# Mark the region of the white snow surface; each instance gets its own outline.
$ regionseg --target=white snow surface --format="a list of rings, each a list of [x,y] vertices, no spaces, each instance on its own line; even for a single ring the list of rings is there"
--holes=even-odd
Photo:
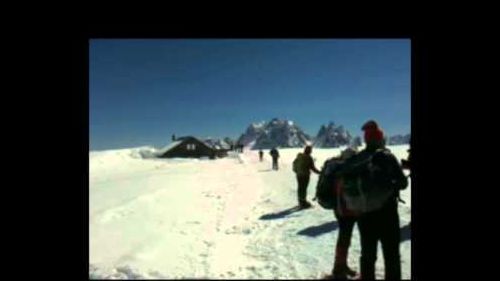
[[[280,149],[279,171],[271,170],[270,158],[266,149],[263,162],[259,162],[258,151],[247,150],[240,154],[231,152],[227,158],[213,160],[144,158],[140,155],[156,152],[151,146],[139,148],[89,152],[89,279],[166,279],[197,278],[222,279],[311,279],[318,278],[331,271],[334,259],[334,250],[338,232],[332,212],[322,208],[313,201],[314,208],[288,214],[282,212],[297,205],[297,184],[290,164],[301,148]],[[405,203],[399,206],[401,228],[406,226],[411,219],[411,181],[410,186],[400,194]],[[411,270],[411,241],[407,238],[400,243],[403,278],[409,279]],[[349,254],[349,265],[359,271],[360,244],[358,230],[355,226]],[[340,148],[313,148],[313,156],[318,169],[327,158],[340,154]],[[399,159],[407,158],[408,145],[388,146]],[[383,257],[379,244],[376,274],[378,278],[383,278]],[[312,174],[308,189],[308,200],[314,196],[318,175]]]

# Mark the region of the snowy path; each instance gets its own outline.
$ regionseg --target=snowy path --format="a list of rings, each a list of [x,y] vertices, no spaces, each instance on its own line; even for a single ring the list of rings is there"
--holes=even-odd
[[[287,212],[296,202],[296,185],[290,164],[298,150],[282,151],[279,171],[271,171],[269,159],[259,163],[257,155],[254,151],[248,151],[237,158],[227,158],[214,161],[184,160],[177,161],[127,158],[122,150],[119,163],[112,154],[91,156],[90,195],[90,268],[91,278],[225,278],[251,279],[266,278],[316,278],[331,269],[337,229],[332,213],[319,207],[298,212]],[[410,242],[402,242],[403,276],[410,277]],[[358,269],[359,237],[355,229],[349,262]],[[314,194],[317,176],[312,175],[308,190],[310,200]],[[332,155],[331,151],[318,151],[317,164]],[[383,277],[383,264],[381,256],[377,262],[377,274]],[[409,204],[401,207],[402,217],[408,217],[410,208]],[[409,191],[402,196],[409,202]],[[402,218],[402,225],[408,221]]]

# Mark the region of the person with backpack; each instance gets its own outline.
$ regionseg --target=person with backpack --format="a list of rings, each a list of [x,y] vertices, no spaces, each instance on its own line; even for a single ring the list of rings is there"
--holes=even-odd
[[[279,154],[278,150],[274,147],[273,147],[270,152],[270,154],[272,158],[272,169],[274,170],[278,170],[278,162]]]
[[[261,163],[263,160],[263,151],[261,150],[259,150],[259,159]]]
[[[351,211],[346,208],[345,202],[343,199],[343,186],[334,182],[334,190],[336,197],[336,205],[334,209],[334,215],[338,223],[339,229],[335,252],[335,259],[332,274],[333,279],[337,279],[340,280],[355,276],[357,273],[348,266],[348,253],[353,230],[357,220],[357,213]],[[357,154],[356,148],[348,148],[341,152],[340,161],[341,159],[340,165],[345,161]]]
[[[345,200],[343,200],[343,187],[339,179],[336,174],[341,168],[344,162],[355,155],[357,151],[356,147],[349,147],[341,152],[340,156],[330,158],[326,160],[321,171],[320,177],[316,189],[316,197],[312,200],[317,200],[320,205],[324,208],[333,210],[334,215],[338,224],[339,230],[335,249],[333,269],[330,274],[326,275],[324,279],[345,280],[356,275],[356,272],[349,267],[347,260],[350,243],[354,226],[357,220],[357,213],[346,208]]]
[[[307,187],[309,183],[311,170],[316,173],[320,175],[320,171],[315,167],[314,162],[311,156],[312,150],[312,146],[308,145],[305,148],[303,153],[299,153],[295,159],[293,163],[293,170],[296,174],[298,185],[298,202],[300,208],[307,208],[312,206],[306,199],[307,191]]]
[[[357,222],[361,240],[361,254],[360,263],[361,279],[375,279],[375,264],[377,257],[377,245],[379,240],[382,246],[385,268],[385,279],[401,279],[401,266],[399,246],[400,242],[400,232],[398,206],[399,190],[407,188],[408,182],[397,159],[385,146],[384,134],[375,121],[371,120],[363,124],[364,138],[366,145],[365,149],[345,162],[339,172],[340,182],[343,186],[345,199],[347,208],[359,214]]]

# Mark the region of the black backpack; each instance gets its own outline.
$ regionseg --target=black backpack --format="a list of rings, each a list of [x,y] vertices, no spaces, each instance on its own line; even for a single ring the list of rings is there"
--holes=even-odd
[[[330,158],[324,162],[323,167],[319,176],[316,188],[316,198],[319,205],[325,209],[333,209],[337,208],[337,196],[335,188],[336,184],[336,177],[335,173],[341,166],[343,162],[340,158]]]
[[[376,151],[377,152],[361,154],[349,161],[344,165],[343,178],[344,199],[348,209],[360,213],[370,212],[380,208],[391,198],[396,198],[399,190],[405,189],[408,183],[395,157],[386,149],[380,149]]]

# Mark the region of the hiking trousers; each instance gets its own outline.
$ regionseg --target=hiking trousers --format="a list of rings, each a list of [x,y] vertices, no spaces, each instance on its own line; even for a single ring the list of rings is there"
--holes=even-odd
[[[397,200],[391,200],[387,203],[381,209],[361,215],[358,220],[358,227],[360,232],[361,244],[361,254],[360,263],[362,279],[371,280],[375,280],[375,264],[377,257],[377,249],[378,241],[381,242],[384,259],[385,269],[385,279],[401,279],[401,272],[400,251],[399,247],[400,243],[400,232]]]
[[[298,199],[299,205],[303,205],[307,202],[306,198],[307,192],[307,187],[309,183],[310,177],[311,176],[307,174],[305,175],[297,175],[298,189]]]
[[[273,158],[272,165],[272,169],[277,170],[278,170],[278,160],[277,158]]]
[[[350,242],[352,237],[353,229],[357,219],[356,217],[344,216],[340,216],[335,210],[334,212],[335,216],[337,220],[339,228],[339,233],[337,239],[336,247],[335,252],[335,259],[334,268],[340,266],[347,266],[348,251],[350,246]]]

